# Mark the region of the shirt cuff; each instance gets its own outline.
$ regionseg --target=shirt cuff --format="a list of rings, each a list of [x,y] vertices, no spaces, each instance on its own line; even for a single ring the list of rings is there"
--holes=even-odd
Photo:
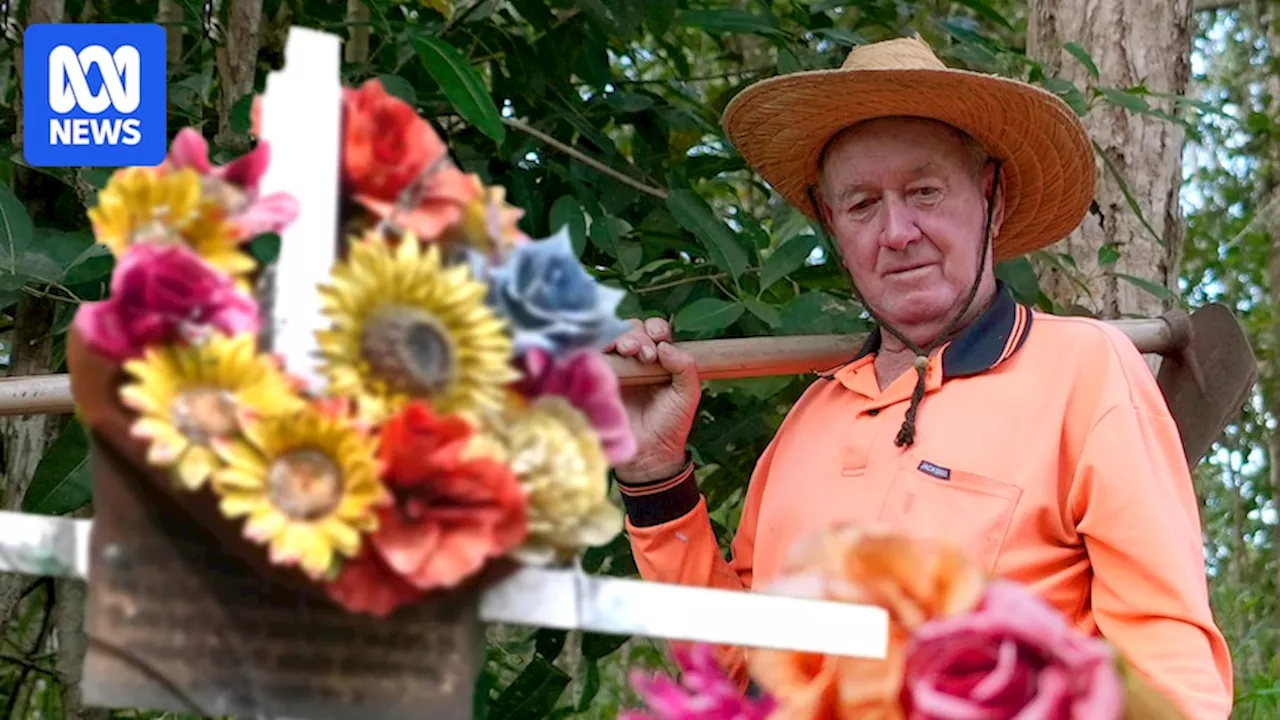
[[[624,507],[632,524],[637,527],[649,527],[672,521],[692,511],[697,505],[701,497],[694,474],[694,464],[691,457],[679,474],[669,479],[640,484],[630,484],[619,481],[618,485]]]

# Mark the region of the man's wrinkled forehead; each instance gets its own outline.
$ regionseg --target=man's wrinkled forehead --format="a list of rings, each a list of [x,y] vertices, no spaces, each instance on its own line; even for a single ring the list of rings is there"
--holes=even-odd
[[[959,128],[934,119],[905,116],[872,119],[848,126],[834,133],[821,149],[818,162],[818,187],[825,187],[825,176],[830,155],[835,148],[852,141],[860,136],[876,133],[897,134],[919,130],[935,133],[941,130],[957,142],[956,148],[965,154],[975,173],[979,172],[987,159],[987,154],[976,140]],[[911,175],[922,175],[940,170],[937,158],[931,158],[906,171]],[[841,195],[847,195],[852,187],[841,189]]]
[[[910,182],[946,171],[936,158],[930,158],[904,171],[902,176],[905,181]],[[855,178],[851,181],[841,184],[835,196],[835,200],[844,200],[863,193],[871,192],[877,189],[879,183]]]

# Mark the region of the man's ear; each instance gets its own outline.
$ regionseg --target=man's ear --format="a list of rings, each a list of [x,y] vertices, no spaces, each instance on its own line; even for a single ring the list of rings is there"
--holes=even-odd
[[[829,231],[832,226],[832,211],[826,200],[821,185],[819,181],[819,185],[810,185],[808,194],[818,219],[824,230]]]
[[[1004,220],[1007,206],[1006,202],[1007,182],[1005,174],[1001,171],[998,178],[998,186],[995,201],[991,232],[993,241],[998,236]],[[984,171],[984,180],[983,185],[984,199],[991,197],[992,184],[996,177],[997,164],[989,161]]]

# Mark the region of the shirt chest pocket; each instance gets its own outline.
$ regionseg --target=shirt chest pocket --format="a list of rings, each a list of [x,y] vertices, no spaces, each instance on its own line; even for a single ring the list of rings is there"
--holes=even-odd
[[[988,572],[992,572],[1002,549],[1022,491],[1020,487],[970,472],[941,468],[917,461],[905,464],[896,471],[878,517],[879,523],[905,534],[924,539],[934,539],[950,543],[965,551]]]

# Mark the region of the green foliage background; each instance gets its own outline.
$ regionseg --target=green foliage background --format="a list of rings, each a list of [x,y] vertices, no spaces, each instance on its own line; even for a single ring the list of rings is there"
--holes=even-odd
[[[853,45],[919,31],[951,65],[1020,77],[1060,94],[1083,116],[1104,103],[1151,113],[1144,88],[1079,87],[1046,73],[1025,55],[1025,4],[1016,0],[734,0],[461,0],[458,5],[369,0],[367,21],[333,0],[263,0],[262,52],[256,54],[256,89],[280,63],[289,24],[369,35],[369,56],[343,63],[344,82],[354,85],[375,77],[433,121],[463,168],[507,189],[509,201],[527,211],[520,227],[538,237],[567,224],[577,250],[602,281],[627,290],[623,315],[673,317],[680,338],[855,332],[867,327],[842,271],[813,225],[777,200],[724,140],[718,114],[738,89],[778,72],[837,66]],[[1267,370],[1255,405],[1228,433],[1221,452],[1198,468],[1216,607],[1236,649],[1240,701],[1236,717],[1274,717],[1277,711],[1275,518],[1267,455],[1272,414],[1273,302],[1266,274],[1272,243],[1259,217],[1258,172],[1276,145],[1274,123],[1255,87],[1276,70],[1255,41],[1265,35],[1248,13],[1200,13],[1199,37],[1212,59],[1199,79],[1204,101],[1184,101],[1176,118],[1200,145],[1234,161],[1191,172],[1183,304],[1222,300],[1240,310]],[[0,361],[8,356],[18,318],[45,318],[55,343],[50,371],[65,372],[61,341],[78,303],[104,297],[113,259],[89,234],[85,209],[110,172],[100,167],[47,171],[26,167],[17,143],[17,43],[8,43],[0,55],[0,317]],[[624,682],[629,668],[664,663],[661,644],[646,640],[499,627],[490,631],[489,660],[478,691],[478,718],[610,717],[635,702]],[[728,547],[752,465],[808,377],[709,383],[692,443],[716,528]],[[232,0],[209,15],[197,0],[180,0],[181,55],[170,59],[169,128],[200,127],[223,162],[247,148],[248,98],[225,98],[217,63]],[[47,640],[53,584],[35,583],[0,643],[0,707],[5,717],[60,717],[57,669]],[[48,515],[81,511],[92,501],[83,428],[65,417],[22,498],[0,496],[6,506]],[[1057,313],[1081,310],[1056,306],[1039,288],[1037,274],[1049,265],[1072,269],[1072,259],[1044,253],[999,268],[1023,301]],[[66,18],[100,22],[155,22],[158,0],[67,0]],[[635,574],[624,537],[586,557],[586,570],[615,575]],[[230,132],[219,132],[219,103],[230,105]],[[1115,261],[1114,247],[1099,252],[1104,269]],[[1092,66],[1087,51],[1071,45],[1076,61]],[[23,17],[25,3],[13,3],[12,18]],[[1135,281],[1169,299],[1167,290]]]

